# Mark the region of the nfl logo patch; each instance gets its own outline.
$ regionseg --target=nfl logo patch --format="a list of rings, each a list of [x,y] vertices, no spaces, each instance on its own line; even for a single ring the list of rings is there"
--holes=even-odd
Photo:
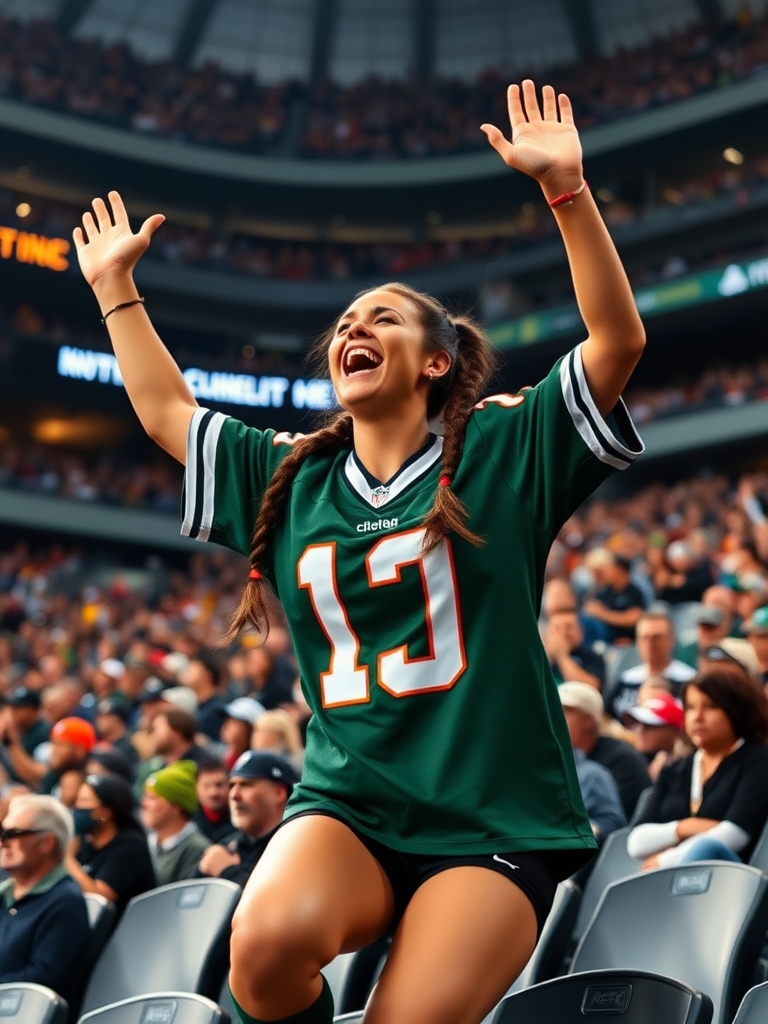
[[[387,500],[389,496],[389,488],[385,486],[381,485],[371,491],[371,500],[374,507],[377,508],[384,504]]]

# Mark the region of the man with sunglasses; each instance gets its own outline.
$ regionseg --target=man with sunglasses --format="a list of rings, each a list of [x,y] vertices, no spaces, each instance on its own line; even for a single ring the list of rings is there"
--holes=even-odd
[[[80,958],[88,939],[89,929],[85,900],[79,887],[68,875],[62,863],[73,832],[69,816],[60,801],[48,796],[24,795],[13,798],[0,828],[0,867],[10,876],[0,884],[0,983],[33,982],[47,986],[66,998]]]

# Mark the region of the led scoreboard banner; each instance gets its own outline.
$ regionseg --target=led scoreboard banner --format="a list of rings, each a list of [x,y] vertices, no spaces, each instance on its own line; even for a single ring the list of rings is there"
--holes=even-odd
[[[61,272],[68,270],[70,265],[67,255],[71,248],[71,244],[67,239],[49,237],[0,225],[0,260],[12,260],[24,264],[31,264]]]

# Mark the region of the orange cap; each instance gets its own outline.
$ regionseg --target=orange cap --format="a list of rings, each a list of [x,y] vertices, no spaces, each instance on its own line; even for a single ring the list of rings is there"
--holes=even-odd
[[[78,717],[67,717],[58,721],[53,727],[50,734],[52,740],[70,743],[74,745],[81,746],[89,753],[96,744],[96,732],[91,724]]]

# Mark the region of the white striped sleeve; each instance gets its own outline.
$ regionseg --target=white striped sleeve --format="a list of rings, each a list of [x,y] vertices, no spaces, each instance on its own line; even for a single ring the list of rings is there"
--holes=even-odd
[[[194,412],[190,422],[187,438],[186,463],[182,501],[183,520],[180,534],[202,541],[207,541],[210,535],[215,511],[215,473],[217,444],[223,424],[228,417],[223,414],[199,407]]]
[[[583,367],[580,344],[564,358],[560,366],[560,380],[564,401],[575,426],[587,446],[600,461],[619,470],[627,469],[644,450],[644,445],[636,431],[624,402],[620,399],[614,411],[614,417],[622,436],[621,441],[608,425],[598,410],[589,389]]]

